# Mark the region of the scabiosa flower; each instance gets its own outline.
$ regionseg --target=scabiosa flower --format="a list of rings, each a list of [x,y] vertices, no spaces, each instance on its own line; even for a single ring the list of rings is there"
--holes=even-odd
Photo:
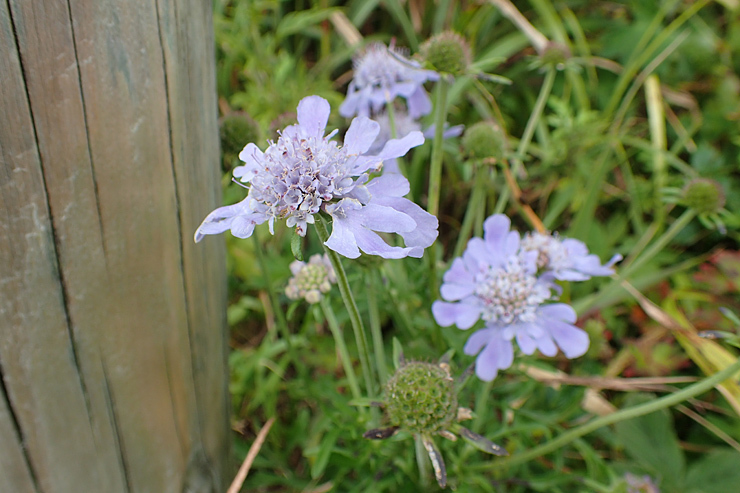
[[[521,251],[526,252],[537,252],[537,266],[541,273],[543,280],[584,281],[596,276],[608,276],[614,273],[613,265],[622,259],[622,255],[616,254],[606,264],[602,265],[598,256],[589,253],[587,246],[579,240],[560,237],[556,234],[544,234],[537,232],[532,232],[524,235],[521,242]]]
[[[406,363],[401,355],[401,361],[398,368],[386,385],[384,392],[384,402],[379,404],[384,408],[390,427],[370,430],[362,436],[371,439],[386,439],[402,429],[421,440],[431,460],[439,486],[446,487],[447,479],[445,463],[433,439],[434,434],[456,442],[457,436],[451,432],[456,432],[475,447],[487,453],[501,456],[509,453],[500,446],[458,424],[457,422],[472,418],[472,410],[458,406],[456,384],[450,374],[449,364],[444,360],[437,364],[414,361]]]
[[[369,179],[369,173],[379,171],[384,161],[405,155],[409,149],[424,143],[424,136],[419,132],[410,132],[405,138],[389,140],[378,155],[365,155],[380,130],[377,123],[365,117],[355,118],[348,129],[343,147],[331,140],[336,131],[324,136],[330,110],[329,102],[317,96],[310,96],[300,101],[297,111],[298,124],[289,126],[282,132],[277,142],[272,142],[264,153],[254,144],[247,144],[239,156],[245,164],[234,169],[233,176],[249,186],[248,196],[240,203],[219,208],[209,214],[195,233],[195,242],[200,241],[204,235],[221,233],[229,229],[235,237],[246,238],[251,236],[256,225],[268,222],[272,234],[276,219],[285,219],[288,227],[295,227],[298,235],[305,236],[307,225],[315,222],[314,215],[322,211],[333,217],[333,231],[325,245],[350,259],[358,257],[361,251],[386,258],[421,257],[424,249],[436,240],[438,220],[404,197],[409,191],[408,181],[399,175]],[[406,242],[406,247],[390,247],[376,232],[399,233]]]
[[[354,60],[354,77],[349,85],[346,99],[340,107],[339,112],[343,117],[368,116],[379,111],[387,102],[392,101],[398,96],[406,99],[409,115],[413,118],[418,118],[431,112],[432,107],[430,99],[422,84],[428,80],[438,80],[439,76],[435,71],[422,69],[419,63],[405,57],[403,51],[392,46],[387,47],[381,43],[372,43],[366,47],[362,54]]]
[[[583,355],[590,345],[587,333],[574,325],[577,313],[569,306],[562,303],[543,304],[552,298],[550,282],[537,277],[538,252],[534,251],[522,251],[519,233],[510,231],[510,221],[506,216],[499,214],[489,217],[484,224],[484,239],[472,238],[461,258],[455,259],[443,279],[441,294],[444,301],[435,301],[432,307],[434,317],[441,326],[455,325],[462,330],[470,329],[478,320],[483,320],[485,327],[473,333],[464,346],[465,354],[476,355],[476,374],[484,381],[492,381],[499,371],[512,365],[514,354],[512,340],[516,340],[523,353],[532,354],[536,349],[548,356],[554,356],[560,348],[569,359]]]
[[[290,265],[290,269],[293,275],[289,280],[288,284],[285,290],[286,295],[293,300],[303,298],[309,303],[314,304],[319,302],[322,295],[330,291],[331,285],[337,282],[336,276],[330,261],[327,255],[314,254],[310,259],[308,263],[297,260],[293,261]]]

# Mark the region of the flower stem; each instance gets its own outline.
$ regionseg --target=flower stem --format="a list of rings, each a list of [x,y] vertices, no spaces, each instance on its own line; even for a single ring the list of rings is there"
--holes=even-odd
[[[585,435],[602,427],[655,412],[680,403],[708,391],[725,380],[731,377],[740,370],[740,358],[733,364],[705,379],[664,397],[636,406],[624,409],[608,415],[597,418],[585,424],[566,432],[554,439],[544,444],[509,458],[476,467],[476,469],[501,469],[505,467],[511,467],[526,462],[554,451]]]
[[[368,397],[374,397],[375,393],[371,371],[370,371],[366,332],[356,304],[344,269],[337,253],[325,246],[325,242],[329,239],[329,235],[326,225],[326,221],[319,213],[314,216],[317,219],[314,225],[322,245],[333,266],[337,279],[339,288],[352,325],[357,346]]]
[[[430,172],[427,211],[434,216],[438,216],[441,182],[443,151],[442,147],[443,141],[444,125],[446,120],[447,112],[447,99],[449,84],[442,76],[436,84],[436,102],[434,123],[435,127],[434,139],[432,145]]]
[[[476,165],[473,178],[474,182],[472,192],[458,237],[458,240],[454,249],[453,258],[461,256],[463,250],[471,235],[474,223],[481,214],[479,213],[485,208],[486,196],[486,188],[488,184],[488,168],[484,168],[485,165]]]
[[[547,72],[534,107],[528,121],[523,134],[516,151],[516,157],[513,161],[512,172],[514,176],[518,175],[523,165],[522,159],[526,154],[528,147],[531,142],[536,127],[539,122],[553,87],[556,71],[555,67],[550,67]],[[501,213],[504,209],[512,191],[507,187],[502,192],[497,203],[496,212]]]
[[[278,327],[287,345],[289,352],[292,352],[291,339],[285,316],[282,310],[274,287],[261,244],[256,234],[253,234],[254,249],[261,272],[266,285],[267,292]]]
[[[378,280],[375,272],[369,271],[367,275],[367,292],[369,309],[370,323],[370,327],[376,364],[376,370],[382,387],[388,379],[384,348],[384,343],[380,323],[380,319],[377,300],[376,291],[378,287]]]
[[[352,394],[353,398],[358,399],[362,397],[361,391],[359,386],[344,338],[343,334],[337,322],[335,315],[327,297],[322,296],[320,300],[320,304],[330,330],[334,338],[336,347],[340,357]]]

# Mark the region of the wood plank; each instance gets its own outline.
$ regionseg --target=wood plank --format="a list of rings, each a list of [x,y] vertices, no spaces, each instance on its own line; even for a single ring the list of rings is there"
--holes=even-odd
[[[216,473],[217,492],[224,490],[231,480],[233,468],[229,462],[218,458],[228,457],[229,433],[213,433],[228,422],[229,413],[226,370],[227,339],[224,307],[226,302],[225,247],[223,237],[196,245],[191,237],[204,216],[221,203],[221,170],[218,144],[217,99],[215,75],[215,59],[211,4],[197,0],[168,0],[159,2],[159,20],[162,37],[169,99],[179,104],[170,104],[173,156],[183,241],[184,272],[196,393],[205,463]]]
[[[94,168],[108,275],[108,296],[119,303],[107,308],[102,344],[105,349],[106,386],[120,439],[121,452],[126,469],[128,486],[132,491],[180,492],[194,438],[194,393],[188,347],[187,317],[181,267],[180,236],[175,186],[173,177],[165,78],[155,2],[151,0],[138,2],[83,0],[71,0],[70,4],[85,112],[91,161]]]
[[[14,0],[11,4],[18,44],[26,71],[26,83],[33,120],[56,238],[56,249],[63,274],[67,314],[83,390],[90,410],[90,424],[95,437],[94,452],[101,479],[106,478],[105,491],[126,491],[126,481],[115,429],[103,388],[102,346],[99,327],[104,326],[111,305],[107,287],[109,282],[94,173],[89,152],[83,100],[69,8],[66,2],[46,2],[39,4]],[[80,483],[79,490],[93,485]],[[69,454],[67,460],[74,461],[79,459]]]
[[[221,492],[228,475],[228,412],[225,359],[225,264],[223,243],[213,242],[205,248],[192,245],[192,233],[203,216],[220,203],[213,48],[210,6],[207,2],[96,0],[37,2],[10,0],[0,6],[1,52],[15,55],[0,61],[2,171],[0,189],[3,207],[0,217],[0,315],[11,314],[11,330],[0,330],[0,366],[8,391],[8,413],[0,413],[0,439],[14,430],[12,420],[17,418],[20,435],[16,440],[28,445],[27,477],[35,477],[44,492],[102,491]],[[5,476],[6,463],[17,469],[20,446],[0,454],[0,476]]]
[[[73,491],[81,484],[103,487],[104,482],[95,464],[94,441],[70,335],[57,261],[57,255],[34,128],[8,4],[3,2],[0,6],[0,94],[0,148],[0,194],[2,206],[0,221],[0,317],[3,327],[0,331],[0,364],[8,405],[2,421],[6,430],[11,415],[23,448],[14,451],[3,442],[2,450],[8,449],[7,454],[25,453],[28,471],[2,471],[16,477],[35,477],[44,492]],[[62,445],[49,448],[49,442]]]

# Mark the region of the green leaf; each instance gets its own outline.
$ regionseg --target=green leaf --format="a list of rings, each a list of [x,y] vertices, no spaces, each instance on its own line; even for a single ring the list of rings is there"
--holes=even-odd
[[[710,453],[691,465],[686,476],[683,490],[689,493],[736,493],[740,488],[740,453],[728,448]]]
[[[324,472],[327,466],[328,462],[337,440],[341,432],[339,427],[334,428],[324,435],[318,452],[315,460],[311,467],[311,477],[315,479],[319,478]]]
[[[276,32],[277,38],[282,38],[290,35],[299,33],[314,25],[315,25],[329,18],[335,12],[339,10],[336,8],[326,8],[328,9],[313,8],[313,9],[288,13],[281,21]]]
[[[615,430],[627,453],[655,477],[663,478],[661,486],[667,491],[681,491],[681,486],[685,475],[685,458],[679,447],[678,440],[675,434],[672,417],[668,409],[649,414],[615,424]],[[650,394],[635,394],[628,397],[625,407],[631,407],[656,398]]]
[[[293,232],[291,238],[291,250],[295,258],[300,261],[304,260],[301,247],[302,247],[302,237],[294,231]]]
[[[365,397],[360,397],[362,398],[357,398],[350,400],[348,404],[351,406],[362,407],[382,407],[383,403],[374,399],[369,398]]]
[[[402,345],[395,336],[392,343],[393,347],[393,361],[395,369],[398,370],[405,362]]]

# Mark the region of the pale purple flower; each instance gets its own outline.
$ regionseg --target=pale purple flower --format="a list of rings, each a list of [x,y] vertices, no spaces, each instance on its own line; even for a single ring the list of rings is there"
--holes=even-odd
[[[589,253],[587,246],[579,240],[566,238],[561,238],[557,235],[533,232],[527,234],[522,238],[521,249],[526,252],[533,251],[538,253],[537,266],[545,279],[555,279],[563,281],[584,281],[596,276],[609,276],[614,274],[613,265],[622,259],[622,255],[616,254],[606,264],[602,265],[598,256]]]
[[[408,193],[408,182],[401,176],[395,175],[378,188],[378,177],[368,183],[369,173],[379,171],[384,161],[405,155],[409,149],[424,143],[424,136],[419,132],[411,132],[403,138],[388,141],[377,155],[365,155],[380,130],[377,123],[365,117],[355,118],[348,129],[343,147],[331,140],[336,131],[324,136],[330,110],[329,102],[317,96],[309,96],[299,103],[297,113],[298,124],[287,127],[276,142],[272,142],[263,154],[254,144],[248,144],[238,156],[245,164],[234,169],[233,176],[249,186],[248,196],[238,204],[219,208],[209,214],[195,233],[196,242],[208,234],[217,234],[229,230],[238,238],[250,237],[256,225],[268,222],[272,234],[276,219],[285,219],[288,227],[295,226],[297,234],[305,236],[307,225],[315,222],[314,214],[324,211],[333,217],[333,231],[326,245],[349,258],[359,257],[359,250],[388,258],[419,256],[437,237],[437,220],[401,195]],[[406,247],[390,247],[376,232],[399,233],[406,240]]]
[[[537,252],[522,252],[519,233],[510,231],[510,219],[500,214],[489,217],[484,224],[484,238],[471,238],[462,257],[455,259],[443,278],[441,294],[444,301],[435,301],[431,308],[437,323],[442,326],[454,325],[465,331],[482,319],[485,327],[473,333],[465,344],[464,354],[476,355],[476,373],[482,380],[489,381],[495,378],[498,372],[511,366],[514,355],[512,340],[516,340],[523,354],[532,354],[536,349],[548,356],[554,356],[560,348],[568,359],[583,355],[589,347],[588,334],[574,325],[577,313],[569,306],[562,303],[543,304],[552,297],[550,283],[537,277]]]
[[[286,287],[285,292],[288,298],[295,300],[303,298],[309,303],[314,304],[319,302],[322,295],[330,291],[331,285],[337,282],[336,276],[330,261],[327,255],[316,254],[311,256],[308,263],[297,260],[293,261],[290,265],[290,270],[293,275],[290,279]]]
[[[366,47],[362,54],[354,60],[354,76],[348,87],[347,97],[340,107],[339,112],[343,117],[368,116],[379,111],[385,104],[399,97],[406,99],[409,115],[413,118],[418,118],[431,112],[432,107],[431,100],[422,85],[428,80],[438,80],[439,74],[433,71],[422,69],[419,63],[404,57],[403,52],[393,46],[387,47],[381,43],[372,43]]]

